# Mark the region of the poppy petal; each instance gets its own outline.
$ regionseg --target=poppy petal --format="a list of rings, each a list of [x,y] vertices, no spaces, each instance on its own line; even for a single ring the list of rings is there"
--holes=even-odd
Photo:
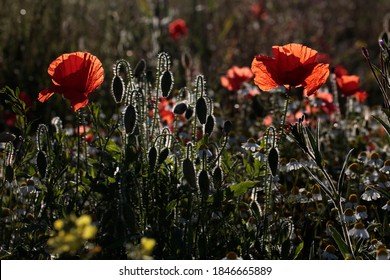
[[[87,81],[88,86],[86,90],[87,94],[88,93],[92,92],[102,84],[104,80],[104,70],[100,61],[97,57],[92,57],[94,58],[90,58],[91,64],[90,70],[88,74],[88,83]]]
[[[50,98],[56,91],[57,90],[57,86],[52,86],[50,87],[45,89],[40,92],[39,93],[38,100],[43,103],[44,102]]]
[[[75,92],[71,89],[69,89],[61,88],[59,92],[62,93],[65,98],[70,100],[71,106],[74,111],[76,111],[83,107],[85,107],[88,103],[88,97],[83,94],[82,94]]]
[[[282,46],[274,46],[272,49],[274,56],[276,60],[281,60],[281,63],[291,69],[296,67],[302,64],[310,64],[316,62],[318,52],[306,46],[300,44],[292,43]]]
[[[220,79],[221,85],[229,90],[232,90],[228,78],[225,76],[221,76]]]
[[[278,74],[277,65],[275,59],[267,56],[260,55],[256,56],[252,62],[252,66],[251,67],[252,71],[255,76],[254,81],[259,88],[264,91],[268,91],[281,85],[282,85],[278,80]]]
[[[317,64],[312,71],[312,73],[307,77],[305,79],[302,85],[303,85],[307,92],[308,97],[309,96],[317,91],[326,81],[329,75],[329,65],[327,64]]]

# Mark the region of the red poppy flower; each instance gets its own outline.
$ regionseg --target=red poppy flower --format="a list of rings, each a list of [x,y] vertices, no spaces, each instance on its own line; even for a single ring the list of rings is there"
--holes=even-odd
[[[348,75],[348,71],[347,70],[343,65],[340,64],[336,66],[334,70],[334,75],[335,73],[336,77],[340,77],[344,75]]]
[[[187,34],[187,27],[186,23],[183,19],[179,18],[171,22],[168,27],[169,35],[173,40],[177,40],[181,38]]]
[[[234,66],[229,69],[228,70],[226,76],[223,76],[220,78],[222,86],[226,88],[231,91],[237,90],[241,88],[242,83],[243,83],[249,80],[253,77],[253,73],[251,71],[249,67],[245,67],[241,68],[236,66]]]
[[[102,64],[98,58],[86,52],[74,52],[76,53],[63,54],[51,63],[48,69],[49,74],[52,78],[54,85],[41,91],[38,98],[39,102],[44,102],[52,96],[56,92],[61,94],[66,98],[70,100],[72,109],[76,111],[85,106],[88,102],[88,95],[101,85],[104,79],[104,71]]]
[[[32,106],[33,102],[30,97],[25,91],[21,91],[19,97],[19,99],[23,101],[25,104],[27,108]]]
[[[294,87],[304,87],[306,90],[308,95],[315,93],[326,81],[329,75],[329,65],[320,63],[317,62],[317,51],[314,50],[300,44],[293,43],[282,46],[273,46],[272,50],[273,52],[274,58],[262,55],[256,56],[252,63],[252,71],[255,75],[254,83],[263,91],[268,91],[279,86]]]
[[[360,90],[360,79],[358,76],[354,75],[343,75],[341,76],[336,78],[336,80],[337,84],[340,89],[340,90],[345,96],[349,96],[353,95],[358,91]]]
[[[330,115],[336,112],[336,108],[334,104],[333,103],[333,96],[331,93],[323,91],[319,91],[314,95],[312,96],[314,103],[315,104],[311,103],[311,105],[307,104],[305,109],[307,114],[317,114],[321,112],[321,111],[327,114],[328,115]]]
[[[359,103],[363,103],[368,97],[368,93],[366,91],[362,91],[361,90],[357,91],[354,95],[354,96]]]
[[[260,0],[258,3],[253,3],[251,6],[251,11],[254,16],[260,19],[265,20],[268,16],[265,10],[261,4]]]
[[[95,138],[94,134],[91,132],[92,130],[90,126],[88,125],[81,125],[80,124],[79,129],[75,128],[75,133],[77,136],[79,131],[80,134],[78,135],[83,135],[84,136],[87,143],[91,143]]]

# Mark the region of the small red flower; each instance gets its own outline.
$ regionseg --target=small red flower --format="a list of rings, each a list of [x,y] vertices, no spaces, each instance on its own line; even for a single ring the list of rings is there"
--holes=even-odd
[[[263,91],[268,91],[279,86],[292,87],[304,87],[308,95],[315,93],[326,81],[329,75],[329,65],[320,63],[317,62],[317,51],[314,50],[300,44],[294,43],[282,46],[273,46],[272,50],[273,52],[274,58],[262,55],[256,56],[252,63],[252,71],[255,75],[254,83]]]
[[[38,99],[40,102],[44,102],[50,98],[55,92],[62,94],[66,98],[70,100],[72,109],[76,111],[88,104],[88,95],[101,85],[104,79],[104,70],[100,61],[97,57],[85,52],[73,52],[75,53],[63,54],[51,63],[48,69],[48,73],[52,78],[54,85],[41,91],[39,94]]]
[[[365,91],[360,90],[358,91],[354,94],[354,96],[359,103],[363,103],[368,97],[368,93]]]
[[[268,16],[265,10],[261,4],[261,1],[257,2],[259,3],[253,3],[251,6],[251,11],[254,16],[258,18],[263,20],[267,19]]]
[[[186,23],[183,19],[179,18],[179,19],[174,20],[170,23],[168,27],[169,35],[173,40],[178,40],[183,37],[187,34],[187,27]]]
[[[330,115],[336,112],[336,108],[333,102],[333,96],[331,93],[324,91],[318,91],[314,96],[313,94],[314,107],[313,104],[310,107],[308,103],[306,106],[306,113],[311,114],[317,114],[322,111],[328,115]]]
[[[337,65],[334,69],[334,74],[337,76],[335,77],[340,77],[344,75],[348,75],[348,70],[342,65],[341,64]]]
[[[5,123],[8,127],[12,127],[15,126],[17,120],[16,119],[16,114],[13,112],[5,112],[3,116],[4,121]]]
[[[19,95],[19,99],[24,102],[27,108],[32,106],[33,102],[30,97],[25,91],[21,91]]]
[[[94,134],[91,132],[92,130],[90,126],[88,125],[80,125],[79,128],[79,136],[84,136],[87,143],[91,143],[95,138]],[[76,135],[78,134],[78,130],[76,127],[75,130]]]
[[[229,69],[228,70],[226,76],[222,76],[220,79],[222,86],[226,88],[231,91],[237,90],[240,89],[243,83],[249,80],[253,77],[253,73],[251,71],[249,67],[245,67],[241,68],[236,66],[234,66]]]
[[[340,90],[345,96],[349,96],[353,95],[358,91],[360,90],[360,79],[358,76],[354,75],[343,75],[341,76],[336,78],[336,80],[337,84],[340,89]]]

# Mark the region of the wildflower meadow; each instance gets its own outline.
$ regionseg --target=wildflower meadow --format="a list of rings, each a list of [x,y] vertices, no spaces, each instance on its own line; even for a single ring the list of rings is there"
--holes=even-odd
[[[388,1],[284,1],[279,0],[175,1],[160,0],[114,1],[21,1],[2,0],[0,12],[0,193],[1,200],[0,235],[0,260],[92,259],[97,260],[214,260],[231,259],[254,260],[389,260],[390,255],[390,5]]]

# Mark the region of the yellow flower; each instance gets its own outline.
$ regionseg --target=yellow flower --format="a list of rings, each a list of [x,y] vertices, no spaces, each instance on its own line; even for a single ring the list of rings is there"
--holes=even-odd
[[[151,238],[150,238],[145,237],[141,238],[141,246],[144,253],[144,254],[149,255],[151,254],[156,244],[156,240]]]
[[[96,226],[92,224],[92,218],[88,215],[83,215],[78,218],[73,214],[70,214],[66,219],[59,219],[55,221],[53,226],[56,231],[56,233],[53,237],[49,239],[47,243],[52,249],[53,253],[59,254],[66,253],[72,254],[76,254],[86,241],[94,238],[97,232]]]
[[[54,228],[59,231],[60,230],[62,229],[64,225],[64,221],[60,219],[59,219],[55,221],[54,224]]]

